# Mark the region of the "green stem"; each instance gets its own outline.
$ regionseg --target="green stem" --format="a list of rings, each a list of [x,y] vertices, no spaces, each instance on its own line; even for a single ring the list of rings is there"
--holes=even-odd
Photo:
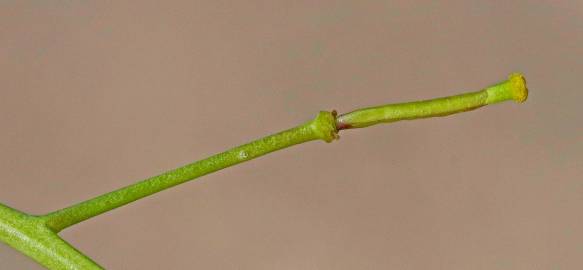
[[[63,209],[49,214],[43,217],[51,229],[57,232],[63,229],[90,218],[142,198],[171,187],[230,166],[253,159],[271,152],[308,141],[320,139],[330,142],[336,137],[336,130],[334,122],[334,116],[329,112],[321,112],[315,119],[297,127],[245,144],[196,162],[148,179]]]
[[[444,116],[452,114],[476,109],[486,105],[492,104],[508,100],[514,100],[520,103],[526,100],[528,93],[524,77],[521,74],[515,73],[509,76],[508,80],[496,84],[480,91],[453,96],[421,101],[405,103],[385,105],[361,109],[345,114],[338,116],[336,121],[338,130],[354,128],[361,128],[366,127],[380,123],[385,123],[431,117]]]
[[[97,270],[103,268],[62,239],[56,233],[46,226],[46,224],[42,218],[26,214],[1,204],[0,205],[0,240],[30,257],[42,265],[49,269],[78,269]]]
[[[337,117],[335,112],[322,112],[313,120],[294,128],[245,144],[196,162],[117,190],[43,216],[32,216],[0,204],[0,240],[29,256],[49,269],[102,269],[101,267],[59,237],[57,233],[68,227],[103,213],[163,190],[196,178],[258,157],[293,145],[319,139],[329,142],[337,138],[339,129],[360,128],[380,123],[448,115],[478,108],[485,105],[511,100],[522,102],[527,98],[528,93],[524,78],[519,74],[511,74],[508,80],[476,92],[430,100],[379,106],[357,110]]]

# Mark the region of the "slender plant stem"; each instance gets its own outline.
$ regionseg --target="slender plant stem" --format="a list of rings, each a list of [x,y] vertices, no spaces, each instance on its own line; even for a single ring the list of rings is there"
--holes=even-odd
[[[320,139],[330,142],[336,137],[335,119],[331,112],[321,112],[315,119],[297,127],[242,145],[193,163],[114,191],[49,214],[44,217],[49,227],[57,232],[65,228],[100,214],[163,190],[196,178],[239,163],[253,159],[271,152],[308,141]]]
[[[102,269],[99,265],[67,243],[56,234],[62,230],[90,218],[163,190],[199,177],[258,157],[290,146],[314,140],[323,140],[329,143],[338,137],[338,130],[367,127],[375,124],[447,115],[476,109],[483,106],[509,100],[520,102],[526,101],[528,92],[524,78],[519,74],[511,74],[507,80],[480,91],[436,99],[398,104],[392,104],[361,109],[337,117],[335,112],[320,112],[316,118],[301,125],[234,148],[193,163],[77,204],[42,216],[33,216],[0,204],[0,240],[29,256],[49,269]]]
[[[397,121],[450,115],[451,114],[473,110],[484,106],[508,100],[514,100],[520,103],[526,100],[528,93],[524,77],[521,74],[515,73],[509,76],[508,80],[499,83],[479,91],[459,95],[427,100],[396,104],[391,104],[361,109],[345,114],[338,116],[336,122],[339,130],[345,129],[366,127],[380,123],[388,123]]]

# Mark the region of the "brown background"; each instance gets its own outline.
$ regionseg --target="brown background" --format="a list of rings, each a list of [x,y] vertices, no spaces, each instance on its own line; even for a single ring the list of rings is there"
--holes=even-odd
[[[478,89],[505,78],[511,71],[523,71],[532,94],[524,105],[506,103],[447,118],[397,123],[341,133],[342,139],[331,144],[312,142],[204,177],[67,229],[61,235],[108,269],[580,269],[583,265],[583,91],[583,2],[552,1],[542,2],[499,1],[427,3],[403,1],[209,1],[106,3],[76,1],[17,1],[0,3],[0,202],[36,214],[55,210],[273,132],[285,129],[312,118],[320,110],[349,111],[359,107],[440,96]],[[1,244],[0,269],[40,269],[33,261]]]

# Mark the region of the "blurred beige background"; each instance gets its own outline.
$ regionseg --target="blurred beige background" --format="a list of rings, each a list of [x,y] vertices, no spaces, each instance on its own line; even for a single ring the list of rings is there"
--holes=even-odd
[[[350,111],[359,107],[448,95],[481,88],[503,79],[512,71],[524,71],[531,91],[528,102],[521,105],[506,103],[451,117],[398,123],[341,133],[342,139],[333,143],[314,142],[282,151],[208,176],[161,193],[65,230],[61,235],[108,269],[580,269],[583,265],[583,87],[583,1],[448,1],[443,3],[398,1],[167,1],[120,3],[72,1],[12,1],[0,3],[0,202],[36,215],[64,207],[265,135],[297,125],[313,117],[320,110]],[[41,269],[33,261],[0,243],[0,269]]]

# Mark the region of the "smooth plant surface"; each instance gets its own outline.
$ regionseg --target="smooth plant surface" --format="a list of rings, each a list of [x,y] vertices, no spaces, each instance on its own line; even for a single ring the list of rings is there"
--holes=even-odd
[[[473,110],[483,106],[510,100],[520,103],[525,101],[528,95],[525,79],[521,74],[510,74],[509,79],[479,91],[453,96],[428,100],[385,105],[361,109],[345,114],[337,115],[335,111],[329,112],[322,111],[312,120],[298,126],[251,142],[162,174],[51,213],[39,216],[30,215],[0,204],[0,240],[30,257],[48,269],[104,269],[58,236],[60,231],[85,220],[163,190],[202,176],[258,157],[294,145],[315,140],[330,142],[337,138],[340,130],[365,127],[381,123],[386,123],[404,120],[442,116]]]

